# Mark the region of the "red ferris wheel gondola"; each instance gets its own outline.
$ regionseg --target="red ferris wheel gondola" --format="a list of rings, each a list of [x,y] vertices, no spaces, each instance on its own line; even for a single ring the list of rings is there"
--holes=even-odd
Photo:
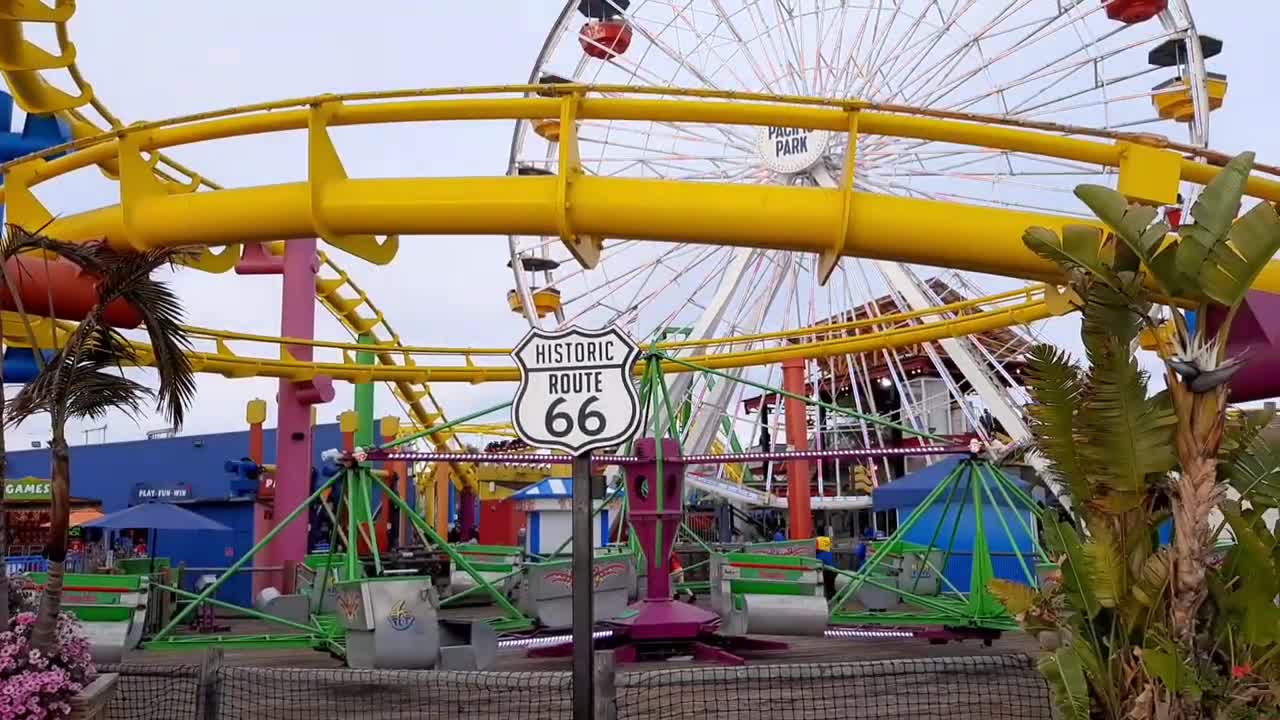
[[[630,5],[630,0],[580,0],[578,6],[579,13],[589,19],[579,32],[579,43],[588,56],[603,60],[612,58],[625,53],[629,47],[633,36],[633,30],[622,15]]]
[[[1110,19],[1129,24],[1135,24],[1148,21],[1167,9],[1169,0],[1104,0],[1107,14]]]
[[[586,54],[597,59],[609,59],[625,53],[629,47],[633,36],[633,30],[625,20],[620,18],[588,21],[580,30],[579,41]]]

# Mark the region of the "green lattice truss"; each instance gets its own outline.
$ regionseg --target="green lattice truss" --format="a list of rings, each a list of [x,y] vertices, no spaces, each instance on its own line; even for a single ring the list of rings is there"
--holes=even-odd
[[[858,573],[836,570],[850,578],[849,584],[831,601],[833,624],[932,625],[1011,629],[1016,626],[985,585],[992,576],[992,562],[983,532],[993,517],[1014,542],[1005,510],[1017,506],[1036,511],[1039,504],[992,466],[982,461],[966,461],[941,483]],[[223,645],[257,648],[311,647],[343,653],[343,632],[331,615],[315,614],[304,624],[218,600],[212,596],[285,528],[318,501],[334,522],[329,555],[309,558],[320,583],[319,599],[328,583],[364,575],[354,537],[362,537],[370,549],[376,575],[382,572],[376,537],[366,529],[373,526],[372,490],[377,486],[405,515],[426,546],[442,549],[477,585],[442,602],[446,607],[476,593],[485,593],[503,613],[491,622],[498,631],[515,632],[533,628],[533,622],[469,561],[437,534],[430,524],[367,468],[355,468],[330,478],[200,594],[159,585],[155,588],[172,592],[191,601],[162,629],[143,645],[149,648],[175,648]],[[945,582],[941,569],[950,556],[961,512],[945,546],[936,542],[945,522],[938,526],[928,547],[912,547],[903,538],[944,494],[947,509],[957,497],[971,496],[976,515],[973,582],[967,592],[950,586],[940,596],[928,596],[892,586],[916,612],[875,613],[846,610],[847,603],[865,586],[888,588],[885,572],[894,559],[916,551],[927,561],[937,549],[945,552],[940,567],[930,568]],[[661,365],[668,361],[707,376],[707,380],[741,383],[771,393],[928,440],[941,441],[939,437],[872,416],[705,367],[658,351],[655,346],[646,354],[640,389],[645,418],[641,431],[681,441],[686,398],[673,402]],[[279,626],[281,634],[175,636],[175,630],[204,602]],[[508,408],[509,400],[381,446],[385,449],[400,446]],[[1029,582],[1035,585],[1037,558],[1042,555],[1037,544],[1033,557],[1017,556]],[[343,491],[335,508],[322,498],[339,481]],[[638,563],[643,561],[644,552],[631,532],[628,544]],[[1037,538],[1022,512],[1011,513],[1030,538]],[[682,524],[682,533],[709,553],[714,551]],[[731,448],[739,449],[730,424],[725,426]],[[345,532],[337,520],[345,508],[347,517]],[[1006,501],[1004,512],[994,498],[998,495]],[[684,567],[686,573],[708,561]],[[621,492],[621,483],[610,499]]]
[[[503,615],[490,621],[499,632],[513,632],[531,629],[534,623],[513,605],[508,598],[465,557],[439,536],[427,521],[394,492],[368,467],[342,470],[327,480],[201,593],[192,593],[173,587],[154,585],[157,590],[172,592],[191,601],[168,624],[142,645],[146,649],[175,649],[220,645],[248,648],[284,648],[309,647],[344,654],[344,632],[331,614],[312,613],[309,623],[303,624],[256,610],[217,600],[213,596],[222,585],[244,567],[285,528],[318,502],[330,516],[333,527],[327,555],[310,557],[307,563],[315,569],[319,590],[314,596],[313,608],[317,608],[328,587],[336,581],[366,577],[356,538],[363,539],[370,551],[376,577],[383,572],[376,534],[371,532],[375,517],[372,501],[373,488],[380,488],[384,499],[402,511],[427,548],[438,548],[447,554],[455,566],[468,574],[477,583],[472,592],[486,592]],[[175,630],[200,606],[205,603],[276,625],[283,630],[278,634],[256,635],[174,635]],[[384,446],[397,446],[493,411],[491,408]],[[339,483],[343,489],[336,508],[324,499],[325,493]],[[341,528],[338,519],[346,509],[346,529]]]
[[[837,571],[849,578],[848,584],[831,600],[830,623],[837,625],[931,626],[1007,631],[1019,627],[987,587],[994,576],[993,561],[987,538],[988,528],[998,525],[1008,542],[1020,573],[1028,584],[1037,587],[1040,570],[1049,567],[1034,524],[1043,506],[989,461],[972,458],[962,461],[927,497],[857,572]],[[972,567],[969,588],[960,589],[951,584],[943,571],[953,555],[958,533],[968,508],[972,508],[973,526]],[[849,606],[862,590],[872,588],[898,594],[909,610],[900,612],[876,612]],[[940,520],[925,546],[907,542],[907,535],[942,502]],[[1012,528],[1019,527],[1031,541],[1031,553],[1021,552]],[[937,595],[919,593],[920,585],[935,581],[942,585]]]

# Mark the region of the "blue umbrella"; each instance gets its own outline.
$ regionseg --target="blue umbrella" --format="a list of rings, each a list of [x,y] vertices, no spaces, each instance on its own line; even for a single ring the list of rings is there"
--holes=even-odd
[[[170,503],[148,502],[115,512],[83,524],[82,527],[95,527],[113,529],[193,530],[200,530],[230,532],[231,528],[225,525]]]
[[[156,541],[154,530],[180,530],[230,532],[231,528],[225,525],[170,503],[148,502],[112,513],[83,524],[82,527],[94,527],[110,529],[148,529],[153,531],[150,553],[153,571]]]

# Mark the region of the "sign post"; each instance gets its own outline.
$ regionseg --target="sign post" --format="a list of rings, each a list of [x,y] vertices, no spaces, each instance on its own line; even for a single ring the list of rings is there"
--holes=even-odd
[[[593,564],[594,554],[590,468],[592,450],[615,446],[632,437],[639,424],[639,400],[631,373],[640,353],[639,347],[615,325],[595,331],[569,327],[548,332],[534,327],[511,352],[521,372],[521,382],[513,405],[512,418],[517,435],[531,446],[560,449],[572,454],[573,482],[572,490],[573,716],[576,720],[589,720],[594,716],[593,625]]]

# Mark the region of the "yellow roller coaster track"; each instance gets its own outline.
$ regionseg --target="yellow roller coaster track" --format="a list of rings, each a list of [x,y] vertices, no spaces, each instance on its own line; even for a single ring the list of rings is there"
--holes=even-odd
[[[398,234],[558,236],[582,265],[595,266],[607,238],[740,246],[820,254],[824,274],[846,255],[1055,282],[1063,281],[1057,266],[1024,248],[1021,237],[1028,226],[1055,228],[1090,222],[1084,218],[853,191],[854,157],[847,158],[841,188],[731,184],[586,175],[577,155],[576,122],[597,119],[784,126],[933,141],[1039,155],[1118,169],[1120,190],[1147,201],[1172,202],[1181,182],[1206,183],[1219,168],[1146,143],[1147,137],[1121,135],[1109,143],[1041,131],[885,111],[863,103],[656,88],[521,85],[497,88],[442,89],[302,98],[135,125],[6,163],[4,195],[13,221],[28,226],[48,225],[50,234],[72,241],[100,238],[120,249],[265,243],[313,235],[378,262],[390,262]],[[331,126],[474,119],[558,119],[562,126],[556,175],[349,179],[328,133]],[[309,150],[306,181],[174,195],[153,174],[149,158],[162,149],[204,141],[289,130],[306,130]],[[121,170],[121,204],[54,219],[30,191],[34,185],[65,173],[114,160]],[[1246,183],[1246,193],[1269,202],[1280,201],[1280,182],[1255,172]],[[1280,263],[1272,262],[1254,284],[1259,290],[1280,291]],[[375,232],[392,238],[379,244]],[[50,161],[44,157],[75,149]]]
[[[0,0],[0,70],[19,107],[31,114],[56,114],[68,121],[74,140],[98,136],[105,131],[84,112],[92,109],[113,132],[125,126],[97,97],[76,64],[76,51],[69,38],[67,23],[75,13],[74,0],[57,0],[52,8],[31,0]],[[322,305],[355,337],[367,333],[383,348],[376,355],[381,366],[395,365],[396,359],[393,349],[401,340],[382,312],[363,289],[326,253],[318,252],[322,274],[316,278],[316,295]],[[444,412],[426,384],[408,379],[389,380],[395,396],[408,413],[413,424],[424,428],[446,420]],[[150,159],[150,170],[168,192],[194,192],[202,187],[218,191],[221,186],[159,152]],[[216,254],[205,250],[189,264],[205,271],[224,272],[232,267],[239,254],[239,247],[231,246]],[[24,39],[23,22],[53,24],[59,52],[55,56]],[[42,73],[53,70],[65,70],[79,91],[73,95],[54,87]],[[113,159],[98,165],[106,177],[118,180],[120,167]],[[449,438],[432,442],[441,451],[464,449],[455,439]],[[468,466],[453,467],[460,480],[467,482],[474,480],[474,471]],[[266,245],[272,253],[279,254],[283,248],[275,243]]]
[[[24,110],[65,113],[78,124],[73,143],[0,166],[11,220],[29,227],[53,220],[30,188],[59,175],[94,165],[120,180],[120,204],[61,218],[49,225],[49,233],[70,241],[100,238],[121,249],[187,245],[232,247],[218,255],[205,251],[196,265],[222,271],[234,263],[236,243],[261,242],[278,252],[277,241],[310,235],[378,264],[392,260],[399,234],[520,234],[559,237],[582,264],[597,262],[604,237],[749,246],[820,254],[827,271],[843,256],[859,256],[1058,282],[1057,268],[1023,248],[1020,235],[1030,224],[1058,228],[1083,219],[852,191],[855,159],[848,156],[841,188],[737,185],[590,176],[584,173],[577,155],[576,122],[595,119],[786,126],[943,142],[1034,154],[1118,169],[1121,190],[1150,202],[1172,202],[1180,182],[1206,183],[1218,167],[1181,156],[1185,149],[1149,135],[1099,132],[856,102],[663,88],[561,85],[401,91],[313,97],[247,106],[125,127],[111,119],[111,131],[95,135],[79,108],[95,104],[91,90],[77,78],[79,98],[49,86],[38,69],[73,67],[74,54],[64,37],[70,2],[51,10],[0,0],[0,67]],[[561,125],[557,174],[546,176],[351,179],[347,176],[328,134],[329,127],[382,123],[478,119],[558,120]],[[440,417],[418,403],[431,395],[423,382],[447,380],[477,382],[515,379],[511,367],[477,366],[465,351],[463,367],[418,366],[362,291],[353,298],[338,292],[351,281],[341,270],[338,278],[318,281],[317,294],[354,334],[382,332],[378,357],[386,366],[353,372],[346,362],[291,365],[287,359],[244,358],[218,348],[196,358],[213,372],[296,377],[322,372],[346,379],[387,379],[415,406],[414,419],[426,425]],[[224,190],[163,157],[163,149],[202,141],[289,130],[307,130],[309,149],[306,181]],[[906,344],[1044,318],[1047,305],[1028,304],[890,331],[882,336],[843,337],[710,355],[702,361],[714,367],[736,367],[822,353],[824,344],[844,352],[884,347],[896,331]],[[56,23],[63,46],[61,59],[22,43],[20,20]],[[1280,182],[1257,173],[1247,183],[1247,193],[1268,201],[1280,201]],[[1280,264],[1271,263],[1254,287],[1280,292]]]
[[[1069,309],[1065,302],[1054,302],[1057,293],[1041,285],[943,305],[927,310],[882,315],[873,318],[780,332],[658,344],[658,350],[714,346],[716,351],[697,358],[700,365],[720,370],[763,365],[792,357],[820,358],[891,349],[1033,323]],[[396,353],[399,362],[379,366],[357,365],[353,353],[371,346],[350,343],[275,337],[201,328],[188,328],[194,342],[210,350],[198,349],[189,354],[195,370],[230,377],[269,377],[305,380],[322,375],[349,382],[515,382],[520,378],[514,364],[480,365],[475,360],[497,357],[508,359],[510,348],[459,348],[398,346],[381,348],[376,351]],[[37,345],[54,348],[73,325],[62,321],[52,325],[43,320],[30,323]],[[291,360],[284,345],[303,344],[340,356],[336,362]],[[27,327],[7,312],[4,325],[5,342],[16,347],[29,346]],[[147,365],[154,361],[148,345],[135,343],[140,364]],[[269,347],[251,355],[233,350],[230,343]],[[420,365],[419,358],[453,358],[454,365]],[[734,351],[736,346],[751,345],[774,340],[775,346]],[[668,362],[666,372],[688,372],[687,366]]]

